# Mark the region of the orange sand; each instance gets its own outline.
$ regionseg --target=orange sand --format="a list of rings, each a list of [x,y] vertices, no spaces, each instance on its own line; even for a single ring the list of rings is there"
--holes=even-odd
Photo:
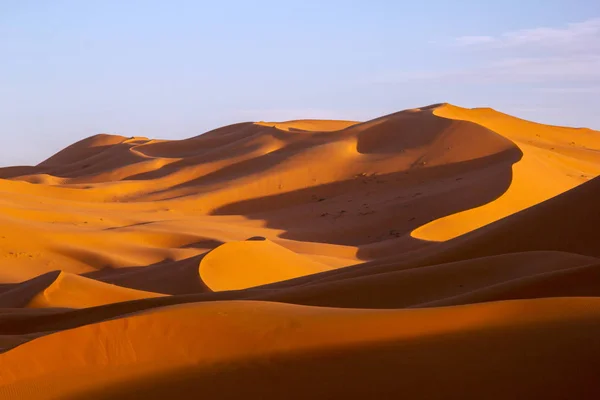
[[[307,120],[234,124],[180,142],[100,134],[77,142],[36,166],[0,168],[0,399],[240,398],[259,399],[304,398],[490,398],[599,399],[596,372],[600,366],[600,211],[600,132],[535,124],[488,109],[467,109],[443,104],[407,110],[365,122]]]

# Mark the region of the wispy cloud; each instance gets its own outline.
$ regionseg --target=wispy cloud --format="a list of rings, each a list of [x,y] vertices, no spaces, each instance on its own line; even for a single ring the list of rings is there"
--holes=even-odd
[[[565,50],[570,52],[577,51],[590,51],[590,49],[600,49],[600,18],[593,18],[583,22],[572,23],[560,28],[542,27],[512,31],[507,32],[497,36],[464,36],[458,37],[453,40],[454,45],[462,47],[471,47],[482,46],[488,48],[491,46],[495,48],[514,48],[525,47],[529,48],[534,47],[538,49],[550,49],[555,52]]]
[[[431,70],[392,72],[380,77],[378,83],[422,81],[442,82],[446,84],[484,84],[488,83],[507,84],[513,83],[518,84],[526,83],[549,86],[555,88],[579,86],[583,88],[589,86],[598,87],[600,83],[600,18],[595,18],[579,22],[556,28],[544,27],[511,31],[494,36],[489,35],[461,36],[445,42],[450,57],[458,57],[461,61],[462,67],[458,69],[451,68]],[[469,65],[462,61],[462,56],[469,60]],[[438,41],[433,45],[441,45]],[[582,93],[587,91],[579,89]]]
[[[461,46],[467,46],[487,44],[496,43],[497,40],[491,36],[462,36],[454,39],[454,44]]]
[[[479,65],[466,68],[445,70],[390,73],[378,79],[377,83],[428,81],[450,84],[520,83],[567,83],[574,84],[581,83],[600,82],[600,55],[583,55],[568,57],[555,56],[541,57],[510,57],[487,60]]]
[[[595,80],[600,78],[600,55],[592,54],[566,57],[558,55],[553,55],[541,57],[526,57],[506,58],[491,62],[488,66],[482,69],[494,76],[500,76],[509,80],[512,79],[519,81],[540,82],[550,80],[559,80],[565,82]]]
[[[600,86],[591,86],[587,87],[546,87],[538,88],[537,91],[542,93],[559,94],[600,94]]]

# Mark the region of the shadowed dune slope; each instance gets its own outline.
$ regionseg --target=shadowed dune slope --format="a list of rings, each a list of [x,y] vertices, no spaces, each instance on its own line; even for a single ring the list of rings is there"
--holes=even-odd
[[[242,393],[251,398],[305,398],[319,392],[320,397],[374,396],[386,398],[402,395],[414,398],[435,399],[443,392],[445,398],[483,397],[488,398],[592,398],[599,394],[594,371],[600,366],[598,360],[600,324],[598,300],[556,298],[419,310],[366,311],[307,307],[257,302],[218,302],[168,308],[57,333],[30,342],[0,356],[3,367],[0,377],[5,383],[0,392],[8,400],[32,395],[41,398],[133,398],[137,396],[190,398],[198,393],[219,398],[238,398]],[[578,365],[579,373],[573,374],[572,365]],[[435,376],[436,385],[431,385],[431,376]]]
[[[600,176],[600,132],[532,123],[489,109],[465,109],[445,103],[402,111],[364,122],[309,120],[235,123],[188,139],[173,141],[102,134],[79,141],[35,166],[0,167],[0,399],[59,399],[194,398],[236,399],[375,398],[447,399],[484,398],[597,399],[600,395],[596,377],[600,362]]]

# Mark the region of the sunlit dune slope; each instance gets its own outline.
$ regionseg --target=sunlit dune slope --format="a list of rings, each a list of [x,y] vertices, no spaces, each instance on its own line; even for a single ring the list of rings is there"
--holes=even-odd
[[[26,307],[35,308],[61,307],[74,308],[82,308],[139,299],[163,296],[162,294],[141,291],[108,284],[76,275],[62,272],[56,278],[50,285],[32,298]]]
[[[246,241],[226,243],[207,253],[200,262],[200,275],[204,283],[213,291],[242,289],[285,280],[329,270],[329,267],[301,256],[264,238],[258,237]]]
[[[465,109],[450,105],[445,105],[434,110],[434,114],[441,117],[459,120],[471,121],[494,131],[515,143],[523,151],[523,158],[513,166],[513,179],[506,192],[493,202],[488,204],[440,219],[421,227],[413,232],[414,237],[429,240],[445,240],[459,235],[533,205],[566,191],[600,174],[600,133],[589,130],[559,127],[538,124],[512,117],[490,109]]]

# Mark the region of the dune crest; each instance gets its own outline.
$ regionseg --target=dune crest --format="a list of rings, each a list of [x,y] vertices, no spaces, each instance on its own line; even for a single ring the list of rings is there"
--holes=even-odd
[[[120,302],[134,300],[164,296],[163,294],[142,291],[122,287],[105,283],[73,274],[61,272],[51,284],[41,292],[31,299],[27,306],[30,308],[48,308],[52,307],[81,308],[91,307]]]
[[[596,132],[572,128],[557,127],[538,124],[516,118],[488,109],[469,110],[450,105],[445,105],[435,109],[434,114],[448,119],[471,121],[499,133],[516,144],[523,152],[523,157],[513,166],[513,178],[508,190],[494,202],[434,221],[413,231],[412,235],[417,238],[428,240],[446,240],[463,234],[555,196],[575,187],[600,174],[600,135]]]

